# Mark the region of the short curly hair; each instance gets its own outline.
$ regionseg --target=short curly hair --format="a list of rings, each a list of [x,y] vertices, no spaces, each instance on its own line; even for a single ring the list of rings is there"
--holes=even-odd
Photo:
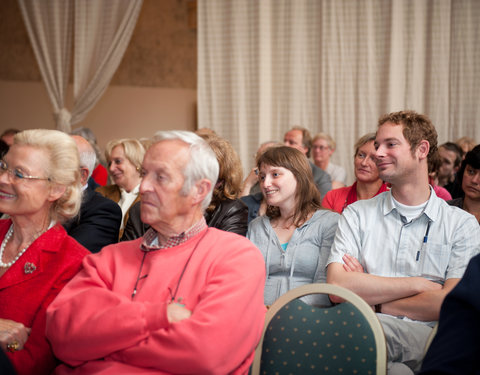
[[[388,122],[399,125],[403,125],[403,135],[410,145],[412,155],[414,154],[418,146],[422,140],[427,140],[430,146],[429,153],[427,157],[429,159],[436,153],[438,148],[437,139],[438,137],[436,129],[430,119],[425,115],[423,115],[411,110],[406,110],[404,111],[395,112],[381,116],[378,122],[378,127],[379,127]]]
[[[14,136],[14,145],[24,145],[46,151],[50,163],[45,168],[45,172],[52,183],[65,186],[66,190],[60,198],[53,203],[50,209],[50,219],[60,223],[63,223],[78,214],[81,205],[82,191],[80,176],[80,167],[78,150],[75,141],[67,134],[57,130],[40,129],[24,130]]]

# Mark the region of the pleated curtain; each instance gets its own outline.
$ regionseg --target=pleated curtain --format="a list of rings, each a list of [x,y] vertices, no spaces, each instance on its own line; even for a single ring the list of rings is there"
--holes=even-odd
[[[379,0],[198,0],[198,111],[199,127],[209,127],[231,141],[240,154],[246,170],[252,166],[254,153],[261,142],[272,140],[283,140],[284,133],[294,125],[304,126],[314,134],[321,131],[331,134],[338,144],[332,161],[347,168],[349,184],[353,182],[353,144],[362,135],[376,130],[378,117],[385,113],[406,109],[412,109],[428,115],[436,126],[441,143],[467,135],[480,142],[480,51],[480,2],[476,0],[393,0],[389,1]]]
[[[70,133],[71,126],[81,121],[99,100],[107,88],[126,50],[139,15],[143,0],[97,0],[93,1],[83,0],[18,0],[22,14],[41,74],[51,101],[57,129]],[[73,57],[73,88],[74,106],[70,110],[65,107],[65,101],[70,75],[70,65]]]

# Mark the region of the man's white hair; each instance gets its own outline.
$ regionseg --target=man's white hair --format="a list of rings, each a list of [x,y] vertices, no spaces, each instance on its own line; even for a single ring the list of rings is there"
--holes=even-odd
[[[202,211],[206,210],[212,198],[213,189],[218,180],[219,170],[219,165],[215,154],[206,141],[194,133],[189,131],[160,131],[154,134],[154,143],[166,140],[179,140],[189,145],[189,149],[190,153],[188,162],[182,172],[184,177],[184,182],[181,193],[187,195],[197,181],[205,178],[211,182],[211,188],[201,204]]]
[[[89,173],[88,178],[90,178],[95,168],[96,160],[96,154],[94,148],[90,145],[87,150],[79,151],[79,154],[80,166],[88,168]]]

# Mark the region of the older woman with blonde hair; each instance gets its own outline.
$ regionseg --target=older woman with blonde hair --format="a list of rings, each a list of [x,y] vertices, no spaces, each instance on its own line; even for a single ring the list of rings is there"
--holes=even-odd
[[[107,161],[109,172],[114,184],[97,188],[97,191],[104,196],[118,203],[122,210],[122,221],[120,229],[119,237],[122,236],[124,227],[129,217],[129,211],[132,205],[139,201],[139,188],[141,180],[141,166],[145,152],[145,148],[139,140],[135,139],[116,139],[107,143],[105,153]]]
[[[261,189],[267,204],[266,215],[258,217],[249,223],[247,236],[261,251],[265,260],[267,277],[264,292],[264,303],[270,305],[283,294],[298,286],[318,282],[326,282],[326,264],[335,233],[339,214],[322,208],[320,194],[314,182],[309,162],[299,150],[286,146],[268,148],[259,158],[257,164]],[[316,305],[330,305],[328,296],[307,297],[305,302]]]
[[[45,313],[48,306],[67,282],[77,273],[81,266],[81,261],[88,251],[66,233],[61,224],[76,215],[81,205],[81,195],[79,159],[76,143],[67,134],[54,130],[37,129],[20,132],[14,136],[14,143],[0,162],[0,211],[9,215],[9,219],[0,221],[0,347],[6,351],[18,374],[50,374],[55,366],[55,360],[49,344],[45,337]]]

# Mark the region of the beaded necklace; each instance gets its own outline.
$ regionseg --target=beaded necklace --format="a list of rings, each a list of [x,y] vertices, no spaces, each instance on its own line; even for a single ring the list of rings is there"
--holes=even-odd
[[[0,267],[4,268],[8,268],[12,266],[25,252],[29,247],[39,236],[39,235],[43,233],[43,232],[36,236],[26,247],[21,250],[13,260],[7,263],[3,263],[3,256],[5,248],[13,233],[14,228],[13,223],[12,223],[7,233],[6,234],[4,239],[0,247]]]

